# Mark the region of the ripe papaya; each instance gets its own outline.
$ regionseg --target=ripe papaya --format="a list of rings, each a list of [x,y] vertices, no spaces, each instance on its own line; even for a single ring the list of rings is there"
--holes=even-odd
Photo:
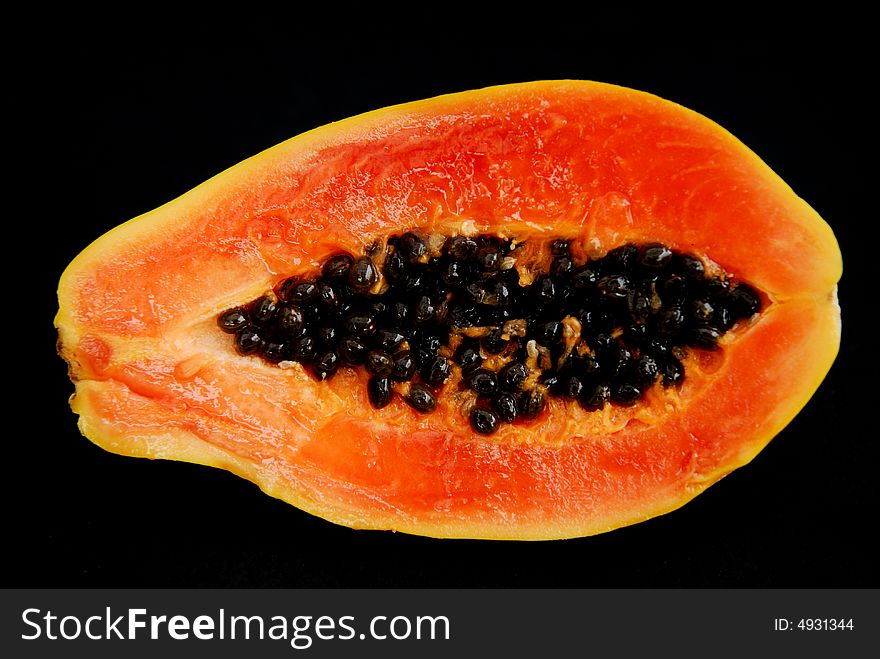
[[[312,130],[244,161],[161,208],[125,223],[96,240],[67,267],[59,283],[58,344],[76,388],[70,401],[84,435],[109,451],[132,456],[183,460],[227,469],[256,483],[267,493],[338,524],[440,537],[551,539],[596,534],[674,510],[753,457],[789,422],[821,383],[838,351],[841,324],[835,289],[843,268],[839,247],[829,226],[748,148],[708,118],[646,93],[591,81],[551,81],[494,87],[386,108]],[[533,297],[522,297],[521,312],[447,333],[433,354],[450,356],[438,382],[423,369],[415,383],[377,383],[385,358],[321,365],[256,332],[244,337],[241,328],[315,293],[308,287],[335,275],[332,258],[350,254],[344,288],[366,296],[395,291],[388,259],[399,253],[428,277],[447,266],[456,236],[497,247],[499,260],[519,261],[513,292],[530,291],[570,253],[574,268],[595,268],[601,308],[630,309],[639,328],[666,331],[658,317],[667,299],[655,272],[667,258],[698,263],[708,276],[699,286],[743,290],[748,311],[724,323],[724,335],[700,325],[687,348],[675,353],[686,373],[682,381],[651,385],[638,398],[619,395],[606,405],[550,395],[526,415],[534,399],[520,400],[510,423],[497,424],[477,401],[482,383],[467,384],[456,341],[476,337],[485,364],[496,358],[486,344],[493,327],[521,315],[527,330],[504,324],[504,342],[544,335],[571,358],[570,331],[587,333],[597,315],[589,308],[568,323],[532,330]],[[642,265],[643,310],[616,270],[628,245]],[[601,341],[623,349],[631,328],[612,323]],[[601,345],[585,341],[577,358],[598,360]],[[315,341],[338,342],[333,327]],[[299,327],[288,308],[282,327]],[[651,355],[643,345],[631,356]],[[451,292],[436,307],[455,300]]]

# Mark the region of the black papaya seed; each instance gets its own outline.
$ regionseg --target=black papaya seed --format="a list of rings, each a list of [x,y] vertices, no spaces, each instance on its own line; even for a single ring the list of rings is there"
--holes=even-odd
[[[412,379],[416,372],[417,366],[415,359],[410,351],[404,351],[394,356],[394,367],[391,376],[395,381],[407,381]]]
[[[260,349],[263,343],[263,340],[257,328],[253,326],[246,326],[237,332],[235,339],[235,344],[239,353],[245,355],[253,353]]]
[[[437,402],[433,393],[424,384],[413,384],[406,398],[407,401],[413,408],[422,413],[430,413],[436,406]]]
[[[393,392],[390,379],[386,377],[372,376],[368,382],[368,397],[371,404],[374,408],[379,409],[386,407],[392,401]]]
[[[338,353],[332,349],[321,353],[316,356],[312,366],[314,373],[319,380],[325,380],[331,378],[336,372],[339,365],[339,360]]]
[[[276,302],[273,296],[262,296],[262,297],[255,301],[251,309],[250,315],[253,322],[259,325],[266,325],[271,321],[276,311]]]
[[[358,338],[347,336],[340,340],[338,351],[343,362],[354,365],[363,363],[367,350],[366,344]]]
[[[518,402],[519,416],[525,419],[532,419],[538,416],[543,410],[546,404],[546,400],[544,394],[536,388],[528,391],[521,392]]]
[[[444,356],[436,356],[426,369],[424,377],[427,383],[433,385],[439,385],[446,381],[451,373],[451,368],[449,360]]]
[[[479,368],[469,375],[468,381],[469,387],[479,394],[486,395],[494,393],[498,388],[498,379],[495,373],[485,368]]]
[[[517,406],[516,397],[510,393],[503,392],[492,398],[492,408],[501,420],[508,423],[512,423],[517,418]]]
[[[239,308],[234,308],[222,313],[218,319],[218,326],[225,332],[233,334],[244,328],[248,323],[248,318],[246,310]]]
[[[414,263],[420,260],[427,253],[427,246],[424,240],[419,236],[412,232],[407,232],[401,236],[398,244],[401,254],[407,262]]]
[[[394,362],[390,355],[379,350],[371,350],[366,353],[365,364],[368,371],[378,376],[383,377],[389,376],[392,372],[394,368]]]
[[[333,256],[326,260],[322,267],[322,276],[328,279],[346,278],[355,259],[349,253],[342,253]]]
[[[365,291],[372,287],[378,280],[378,271],[370,258],[366,257],[359,257],[353,264],[349,272],[349,283],[355,291]]]
[[[477,432],[483,434],[492,434],[497,430],[499,419],[492,411],[482,407],[475,406],[471,409],[470,416],[470,422],[473,429]]]
[[[286,358],[286,345],[282,342],[274,341],[264,342],[262,349],[262,354],[266,360],[272,363],[278,363]]]

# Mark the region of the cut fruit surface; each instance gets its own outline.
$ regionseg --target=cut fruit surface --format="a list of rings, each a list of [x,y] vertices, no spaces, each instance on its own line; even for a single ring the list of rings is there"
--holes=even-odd
[[[830,367],[839,346],[840,316],[835,295],[842,259],[830,227],[751,151],[706,117],[645,93],[599,83],[560,81],[493,87],[379,110],[307,132],[233,167],[178,199],[100,237],[71,263],[59,282],[58,332],[76,391],[71,403],[85,435],[108,450],[127,455],[184,460],[221,467],[256,482],[266,492],[337,523],[444,537],[551,539],[599,533],[672,510],[756,455],[808,400]],[[597,357],[609,403],[594,381],[546,383],[555,393],[536,403],[534,369],[518,374],[506,366],[528,363],[527,338],[560,356],[573,329],[595,338],[594,315],[539,315],[542,276],[575,288],[576,268],[613,259],[608,251],[634,244],[644,295],[638,300],[616,269],[600,268],[588,284],[602,302],[660,333],[680,322],[662,301],[673,257],[684,279],[689,258],[728,289],[723,306],[738,312],[714,335],[710,294],[687,296],[687,354],[680,354],[684,380],[644,387],[635,398],[591,337],[576,357]],[[411,269],[438,258],[431,276],[449,288],[443,295],[400,294],[409,312],[434,328],[444,299],[450,314],[469,284],[488,282],[504,268],[519,272],[510,317],[458,324],[422,362],[399,363],[400,345],[414,353],[424,336],[406,336],[406,323],[386,322],[393,310],[381,309],[382,326],[364,329],[359,307],[313,323],[309,308],[335,308],[332,296],[387,294],[389,258],[398,258]],[[624,370],[662,376],[621,322],[608,330],[609,340],[631,352]],[[497,400],[502,384],[465,384],[464,364],[477,361],[517,395],[514,404]],[[488,332],[520,318],[530,320],[522,338],[507,332],[500,341],[518,341],[516,351],[493,350]],[[479,273],[463,280],[449,263],[464,263]],[[493,239],[501,246],[495,255],[481,249]],[[475,327],[488,328],[481,336],[458,336]],[[296,345],[292,338],[313,337],[314,346]],[[667,278],[654,283],[651,267]]]

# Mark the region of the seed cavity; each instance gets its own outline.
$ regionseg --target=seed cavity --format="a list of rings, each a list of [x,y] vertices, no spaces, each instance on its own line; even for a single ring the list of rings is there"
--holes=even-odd
[[[683,362],[689,350],[720,351],[726,331],[761,311],[761,294],[753,286],[723,273],[709,275],[705,263],[696,255],[679,252],[659,243],[619,245],[600,258],[582,260],[572,252],[573,241],[561,236],[535,248],[547,259],[533,264],[523,260],[522,241],[474,232],[448,237],[411,231],[377,242],[369,255],[331,254],[317,271],[284,279],[275,289],[244,305],[225,310],[216,318],[219,329],[233,336],[234,347],[241,355],[255,355],[285,370],[300,362],[320,381],[332,378],[340,368],[362,368],[368,373],[367,398],[375,409],[385,408],[398,396],[419,414],[431,414],[443,394],[479,434],[492,434],[503,424],[526,422],[543,414],[550,396],[595,412],[610,404],[625,407],[636,405],[653,386],[680,387],[686,376]]]

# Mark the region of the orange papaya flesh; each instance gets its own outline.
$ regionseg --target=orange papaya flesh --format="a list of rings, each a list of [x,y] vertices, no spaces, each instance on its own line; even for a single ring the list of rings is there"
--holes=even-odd
[[[127,455],[183,460],[221,467],[253,481],[268,493],[339,524],[444,537],[551,539],[599,533],[676,509],[730,471],[750,461],[808,400],[829,369],[839,346],[840,314],[835,292],[842,268],[840,251],[829,226],[747,147],[707,118],[646,93],[598,83],[561,81],[502,86],[387,108],[316,129],[249,159],[181,197],[100,237],[71,263],[61,278],[56,326],[76,390],[71,402],[85,436],[108,450]],[[215,321],[219,312],[258,297],[292,274],[313,270],[328,256],[341,250],[359,254],[380,237],[407,230],[453,235],[464,232],[495,233],[537,243],[555,236],[576,236],[597,256],[625,242],[659,242],[700,257],[763,292],[762,313],[723,337],[718,353],[693,352],[686,360],[687,376],[681,390],[656,387],[635,408],[609,407],[595,414],[558,398],[535,420],[505,426],[489,437],[474,433],[448,398],[441,396],[434,414],[420,415],[398,399],[379,411],[369,407],[363,370],[343,369],[330,381],[318,383],[301,368],[280,369],[252,356],[235,355]]]

